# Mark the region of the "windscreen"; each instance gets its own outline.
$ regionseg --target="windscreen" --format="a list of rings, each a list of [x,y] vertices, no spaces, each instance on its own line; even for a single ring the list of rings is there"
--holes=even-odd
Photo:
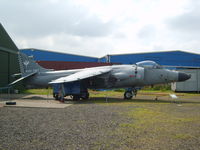
[[[162,67],[160,65],[153,61],[142,61],[135,64],[140,67],[148,68],[161,69]]]

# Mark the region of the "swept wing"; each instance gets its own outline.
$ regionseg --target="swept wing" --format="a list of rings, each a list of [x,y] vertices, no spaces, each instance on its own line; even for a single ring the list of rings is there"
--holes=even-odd
[[[77,81],[88,78],[103,74],[108,72],[112,69],[110,68],[88,68],[90,69],[85,69],[81,71],[68,76],[59,78],[50,82],[50,84],[60,83],[64,83]]]

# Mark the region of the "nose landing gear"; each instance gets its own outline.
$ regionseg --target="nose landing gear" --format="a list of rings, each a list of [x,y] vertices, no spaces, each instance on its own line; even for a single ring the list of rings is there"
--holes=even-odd
[[[124,94],[124,99],[132,99],[133,95],[134,96],[136,97],[137,93],[137,89],[133,88],[130,88],[126,89],[126,90]]]

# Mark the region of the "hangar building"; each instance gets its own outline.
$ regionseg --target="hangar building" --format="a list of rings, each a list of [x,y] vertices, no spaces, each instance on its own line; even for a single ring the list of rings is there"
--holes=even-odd
[[[21,49],[21,53],[22,52],[33,58],[36,62],[45,68],[50,69],[60,70],[75,69],[85,68],[92,67],[102,66],[111,65],[111,63],[103,62],[98,62],[98,58],[97,57],[93,57],[78,55],[73,54],[50,51],[38,49]]]
[[[171,51],[155,52],[141,53],[123,54],[111,55],[107,55],[101,58],[99,58],[99,61],[102,62],[121,63],[126,64],[134,64],[140,61],[149,60],[155,61],[156,62],[161,65],[181,66],[196,67],[200,67],[200,55],[198,54],[186,52],[178,50],[174,50],[176,51]]]
[[[6,85],[14,80],[16,80],[10,76],[14,74],[16,73],[19,73],[18,56],[17,58],[18,48],[12,42],[12,40],[6,32],[2,25],[0,23],[0,87],[2,87],[6,86]]]
[[[156,62],[161,65],[177,66],[194,67],[200,67],[200,55],[198,54],[186,52],[178,50],[174,51],[155,52],[143,53],[122,54],[114,55],[107,55],[101,58],[93,57],[78,55],[71,54],[45,50],[37,49],[21,49],[21,51],[29,56],[33,57],[34,60],[44,67],[51,69],[61,70],[62,69],[77,69],[86,67],[90,67],[106,65],[115,64],[134,64],[140,61],[149,60],[155,61]]]

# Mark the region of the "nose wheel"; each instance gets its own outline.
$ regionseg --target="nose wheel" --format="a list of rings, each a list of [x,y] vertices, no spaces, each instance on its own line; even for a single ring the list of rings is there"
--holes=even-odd
[[[126,91],[124,94],[124,99],[132,99],[133,95],[132,91]]]
[[[132,99],[132,97],[137,95],[137,90],[133,88],[129,88],[125,91],[124,95],[124,99]]]

